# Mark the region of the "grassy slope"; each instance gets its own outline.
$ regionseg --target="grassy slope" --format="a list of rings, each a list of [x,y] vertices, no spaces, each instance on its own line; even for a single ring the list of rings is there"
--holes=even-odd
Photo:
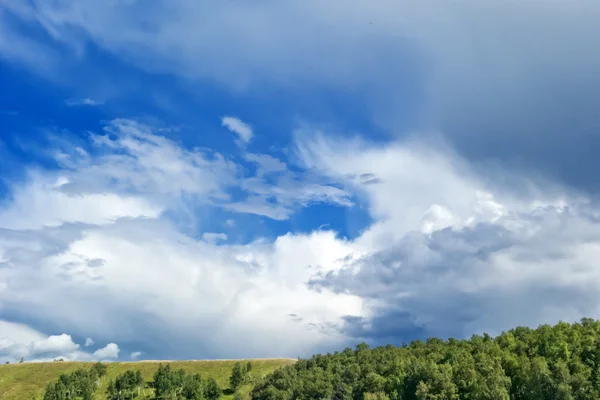
[[[0,400],[31,400],[34,395],[36,399],[42,399],[45,387],[48,383],[57,379],[61,373],[67,373],[81,367],[89,368],[93,363],[63,362],[52,362],[48,363],[31,363],[0,365]],[[223,389],[228,388],[231,370],[236,360],[221,361],[217,360],[212,361],[161,361],[169,364],[176,369],[182,368],[189,372],[200,373],[202,377],[214,377]],[[160,361],[145,361],[141,362],[108,363],[108,378],[104,382],[104,388],[108,380],[129,369],[140,370],[145,380],[149,381],[158,367]],[[293,364],[296,360],[286,359],[262,359],[258,360],[251,360],[253,365],[252,378],[259,378],[281,366]],[[103,387],[96,392],[96,399],[105,399]],[[250,390],[251,385],[247,385],[240,390],[246,392]],[[232,398],[232,395],[225,395],[224,399]]]

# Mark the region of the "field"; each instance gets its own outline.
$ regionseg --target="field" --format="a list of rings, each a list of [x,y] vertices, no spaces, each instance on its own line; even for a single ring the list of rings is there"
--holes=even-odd
[[[29,363],[0,365],[0,400],[23,400],[42,399],[45,387],[48,383],[57,379],[60,374],[70,372],[81,367],[89,368],[93,363],[73,362],[51,362],[47,363]],[[128,369],[140,370],[145,380],[150,381],[160,362],[169,364],[176,369],[182,368],[188,372],[199,373],[203,378],[214,377],[223,389],[229,388],[229,377],[233,366],[236,361],[251,361],[253,365],[251,378],[256,379],[282,366],[292,364],[296,361],[292,359],[257,359],[255,360],[221,360],[199,361],[157,361],[123,362],[108,363],[108,376],[104,379],[105,383]],[[105,399],[104,390],[100,389],[96,393],[96,399]],[[240,391],[247,392],[251,389],[251,384],[241,387]],[[225,394],[224,400],[233,398],[232,394]]]

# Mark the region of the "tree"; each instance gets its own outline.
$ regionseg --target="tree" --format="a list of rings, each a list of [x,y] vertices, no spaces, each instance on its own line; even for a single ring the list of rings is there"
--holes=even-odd
[[[203,390],[201,378],[199,374],[194,375],[186,375],[185,379],[182,392],[182,396],[187,400],[203,400]]]
[[[214,378],[210,378],[205,382],[204,389],[204,395],[207,400],[216,400],[220,398],[222,394],[222,390],[221,389]]]
[[[92,367],[90,371],[92,375],[96,378],[101,378],[107,375],[107,366],[104,364],[100,362],[96,362]]]
[[[231,388],[234,392],[235,391],[244,383],[246,370],[245,369],[240,362],[236,362],[232,368],[232,372],[230,378],[230,382]]]
[[[109,400],[122,400],[138,397],[140,393],[140,388],[143,387],[144,382],[142,378],[141,371],[137,370],[137,371],[128,370],[117,376],[114,381],[111,381],[107,389],[107,393]]]

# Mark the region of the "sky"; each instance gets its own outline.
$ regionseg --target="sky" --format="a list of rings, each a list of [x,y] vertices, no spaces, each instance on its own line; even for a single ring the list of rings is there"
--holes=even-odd
[[[366,342],[372,345],[396,344],[432,336],[465,338],[485,332],[494,335],[518,325],[528,326],[600,317],[600,202],[600,156],[600,54],[598,50],[600,3],[593,0],[464,0],[290,1],[90,0],[5,0],[0,3],[0,361],[178,359],[304,357]]]

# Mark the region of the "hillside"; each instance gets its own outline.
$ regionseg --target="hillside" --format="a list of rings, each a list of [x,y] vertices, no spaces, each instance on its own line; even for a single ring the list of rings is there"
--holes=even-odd
[[[73,362],[53,362],[49,363],[31,363],[0,365],[0,400],[30,400],[34,397],[40,400],[43,396],[45,387],[49,382],[54,381],[62,374],[72,372],[79,368],[89,368],[94,363]],[[222,388],[227,388],[229,384],[229,378],[233,366],[237,360],[212,360],[208,361],[162,361],[163,364],[168,362],[175,369],[183,368],[186,372],[198,373],[207,378],[214,377]],[[107,378],[112,379],[127,370],[140,370],[145,380],[149,381],[157,369],[160,361],[142,361],[140,362],[124,362],[108,363]],[[290,359],[257,359],[252,361],[254,378],[261,377],[282,366],[293,364],[296,360]],[[102,391],[97,391],[94,399],[105,399]],[[240,390],[247,391],[251,390],[251,386],[247,385]],[[232,398],[232,395],[224,395],[224,399]]]
[[[433,338],[397,347],[391,346],[372,348],[363,343],[353,350],[349,348],[333,354],[317,355],[276,371],[257,384],[251,395],[252,400],[294,399],[299,400],[333,399],[342,400],[600,400],[600,321],[582,319],[580,323],[559,323],[553,326],[543,325],[536,329],[517,327],[498,336],[476,335],[467,340],[444,340]]]

